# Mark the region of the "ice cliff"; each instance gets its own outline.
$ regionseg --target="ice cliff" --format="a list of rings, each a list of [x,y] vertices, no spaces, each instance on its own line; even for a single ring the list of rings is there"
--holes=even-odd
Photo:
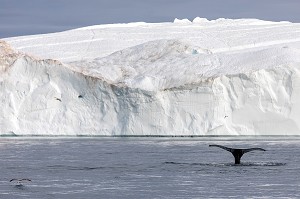
[[[53,34],[8,38],[0,42],[0,102],[2,107],[0,117],[0,134],[5,135],[103,135],[107,136],[122,135],[197,136],[214,135],[300,135],[300,25],[286,22],[269,22],[252,19],[243,19],[237,20],[221,19],[210,21],[197,17],[193,22],[177,19],[172,23],[150,24],[142,23],[103,25],[89,27]]]

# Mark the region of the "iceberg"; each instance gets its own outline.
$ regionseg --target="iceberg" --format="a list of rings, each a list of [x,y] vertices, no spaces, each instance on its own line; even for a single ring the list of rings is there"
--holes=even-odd
[[[272,22],[255,19],[225,19],[209,20],[197,17],[192,21],[175,19],[174,23],[134,23],[91,26],[58,33],[7,38],[0,42],[0,101],[2,109],[0,116],[0,135],[81,136],[215,136],[300,135],[300,24],[285,22]]]

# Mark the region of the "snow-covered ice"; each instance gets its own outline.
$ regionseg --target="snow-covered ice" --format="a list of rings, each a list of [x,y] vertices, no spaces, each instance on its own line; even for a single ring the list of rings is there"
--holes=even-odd
[[[98,25],[57,33],[9,38],[4,39],[0,44],[0,95],[2,110],[0,117],[1,134],[16,135],[159,135],[167,136],[218,135],[300,135],[300,129],[300,82],[300,24],[285,22],[272,22],[253,19],[225,19],[209,20],[197,17],[193,21],[176,19],[171,23],[161,23],[151,24],[142,22],[125,24]]]

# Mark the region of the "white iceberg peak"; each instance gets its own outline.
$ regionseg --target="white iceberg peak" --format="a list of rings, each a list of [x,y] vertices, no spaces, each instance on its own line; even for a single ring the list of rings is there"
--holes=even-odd
[[[185,18],[186,19],[181,19],[175,18],[174,21],[175,24],[190,24],[193,23],[189,20]]]
[[[191,22],[196,23],[205,23],[209,22],[209,20],[205,18],[195,17],[197,18],[193,18],[195,19]]]

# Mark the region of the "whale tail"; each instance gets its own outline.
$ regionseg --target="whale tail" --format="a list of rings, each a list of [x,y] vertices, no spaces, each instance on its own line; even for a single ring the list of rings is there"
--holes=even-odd
[[[219,145],[209,145],[209,147],[218,147],[227,151],[231,152],[235,159],[235,164],[240,164],[240,160],[244,153],[245,153],[256,150],[265,151],[267,150],[260,148],[253,148],[243,149],[239,149],[231,148]]]

